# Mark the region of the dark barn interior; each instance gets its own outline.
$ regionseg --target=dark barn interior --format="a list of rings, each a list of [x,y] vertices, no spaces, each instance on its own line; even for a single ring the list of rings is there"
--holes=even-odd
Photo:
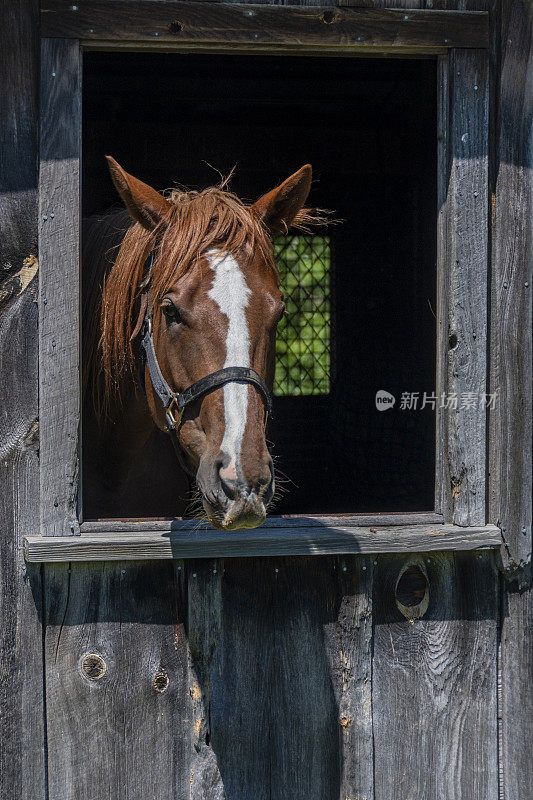
[[[436,168],[436,62],[429,59],[368,59],[87,52],[84,57],[83,102],[83,213],[88,216],[118,203],[103,156],[111,153],[128,171],[159,189],[178,184],[197,189],[220,181],[215,168],[225,175],[236,165],[231,187],[240,197],[254,200],[307,162],[312,163],[315,177],[309,204],[333,210],[342,223],[323,232],[331,237],[331,381],[328,395],[276,397],[268,434],[279,470],[290,479],[273,513],[290,514],[421,511],[434,509],[435,409],[420,409],[422,394],[435,392],[436,321],[435,316]],[[177,464],[169,440],[157,432],[131,480],[150,491],[133,491],[128,517],[165,517],[185,514],[186,503],[175,495]],[[378,412],[374,397],[379,389],[395,395],[395,407]],[[84,492],[84,519],[99,518],[98,498]],[[401,409],[401,394],[419,393],[418,409]],[[144,479],[157,473],[156,484]],[[83,413],[92,413],[87,401]]]

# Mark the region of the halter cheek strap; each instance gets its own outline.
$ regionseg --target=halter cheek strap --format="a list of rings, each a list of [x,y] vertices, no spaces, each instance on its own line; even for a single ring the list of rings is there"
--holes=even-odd
[[[169,430],[176,430],[180,423],[183,412],[187,406],[213,389],[224,385],[229,382],[246,382],[255,386],[262,396],[267,413],[271,413],[272,403],[270,393],[264,381],[256,371],[248,367],[233,366],[227,367],[209,374],[194,383],[181,393],[174,392],[169,385],[162,374],[156,355],[152,331],[151,319],[149,317],[141,341],[141,349],[150,377],[153,389],[159,398],[163,405]]]
[[[180,393],[173,391],[163,376],[158,361],[153,340],[152,321],[153,312],[149,296],[149,285],[154,252],[149,255],[149,263],[146,276],[140,286],[142,292],[141,296],[139,316],[131,336],[133,340],[142,329],[141,347],[140,383],[144,386],[143,375],[146,364],[153,389],[164,407],[167,425],[175,449],[182,466],[186,467],[176,434],[185,408],[208,392],[229,382],[245,382],[254,385],[262,396],[266,412],[265,419],[271,414],[272,406],[271,395],[262,377],[250,367],[232,366],[211,373],[197,381]]]

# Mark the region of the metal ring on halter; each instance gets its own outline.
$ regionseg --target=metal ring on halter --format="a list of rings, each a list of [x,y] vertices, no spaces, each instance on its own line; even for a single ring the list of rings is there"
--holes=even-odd
[[[185,406],[179,407],[177,399],[177,395],[174,395],[169,406],[167,407],[165,415],[167,423],[168,431],[172,430],[177,431],[181,422]],[[176,406],[178,410],[178,414],[177,419],[174,415],[173,407]]]

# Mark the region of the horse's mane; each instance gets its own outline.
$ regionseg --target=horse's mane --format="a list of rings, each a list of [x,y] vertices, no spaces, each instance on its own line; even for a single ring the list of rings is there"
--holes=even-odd
[[[114,213],[89,220],[88,234],[90,242],[84,248],[84,257],[93,258],[106,242],[107,268],[96,272],[108,271],[113,250],[119,249],[103,285],[99,315],[96,302],[90,302],[93,311],[86,323],[85,351],[91,362],[96,383],[97,406],[100,411],[107,408],[111,399],[120,397],[125,378],[133,373],[135,361],[133,345],[130,339],[134,323],[134,314],[147,257],[153,252],[150,286],[152,300],[157,303],[177,280],[188,272],[208,250],[219,247],[234,254],[246,245],[259,250],[264,260],[278,278],[270,237],[261,219],[234,194],[217,186],[200,191],[171,190],[166,196],[171,205],[168,215],[154,231],[148,231],[138,223],[125,224],[127,216],[124,212]],[[292,227],[306,231],[312,224],[325,222],[322,214],[303,208],[292,223]],[[98,368],[94,370],[94,356],[98,357]]]

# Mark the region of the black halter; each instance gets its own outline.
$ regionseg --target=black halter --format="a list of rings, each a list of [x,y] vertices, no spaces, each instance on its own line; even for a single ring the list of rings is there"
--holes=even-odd
[[[181,456],[178,448],[177,433],[184,410],[187,406],[213,389],[224,385],[229,382],[246,382],[255,386],[259,391],[263,399],[267,415],[271,413],[272,405],[271,395],[262,377],[250,367],[230,366],[211,373],[197,381],[180,393],[173,391],[162,374],[157,358],[153,338],[152,326],[153,310],[150,301],[148,288],[149,284],[151,266],[153,262],[153,254],[151,254],[147,276],[141,285],[147,296],[144,304],[145,310],[140,343],[142,363],[141,367],[147,366],[153,389],[159,398],[165,410],[167,428],[171,435],[176,452]]]

